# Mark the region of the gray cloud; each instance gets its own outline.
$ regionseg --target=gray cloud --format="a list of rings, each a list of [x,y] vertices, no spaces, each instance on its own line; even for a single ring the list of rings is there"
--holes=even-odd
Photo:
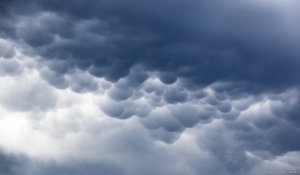
[[[34,7],[38,13],[42,13],[38,18],[29,15],[27,10],[18,11],[18,13],[24,13],[27,17],[21,18],[22,28],[18,28],[18,37],[22,38],[28,44],[35,48],[36,52],[47,59],[57,58],[64,59],[71,57],[76,66],[81,67],[81,61],[95,65],[96,69],[89,71],[94,75],[105,77],[111,82],[128,75],[130,67],[137,63],[141,63],[146,70],[158,70],[162,72],[159,77],[166,84],[174,83],[178,77],[186,77],[191,84],[208,84],[220,80],[240,80],[258,84],[260,88],[281,89],[298,83],[297,75],[299,64],[296,58],[299,53],[294,49],[297,42],[296,37],[285,28],[285,16],[271,7],[263,8],[251,3],[236,3],[229,5],[224,2],[217,3],[223,5],[221,10],[207,10],[219,7],[215,4],[199,1],[190,1],[183,4],[179,2],[171,5],[167,2],[154,2],[141,3],[136,1],[132,2],[124,2],[120,6],[118,1],[110,2],[105,1],[97,2],[89,1],[88,5],[66,1],[60,1],[59,4],[67,4],[71,8],[65,9],[63,5],[57,5],[55,1],[31,1]],[[12,14],[17,13],[18,4],[11,9]],[[135,7],[136,10],[129,10],[125,7]],[[36,20],[34,24],[30,25],[32,18]],[[43,33],[36,35],[30,35],[39,31]],[[155,11],[149,10],[159,6]],[[82,10],[89,7],[88,11]],[[271,27],[273,32],[268,32]]]
[[[58,0],[16,0],[8,1],[1,1],[0,14],[0,77],[4,82],[17,88],[3,87],[0,94],[1,107],[15,111],[46,112],[52,109],[60,108],[57,94],[53,90],[65,91],[70,90],[82,96],[87,94],[94,97],[97,108],[106,115],[118,119],[128,119],[124,123],[137,119],[144,128],[137,129],[146,133],[135,134],[140,140],[127,136],[134,132],[125,132],[124,138],[107,139],[113,148],[117,148],[116,143],[120,143],[123,147],[117,150],[116,155],[122,161],[128,158],[121,166],[118,160],[73,163],[72,165],[48,164],[44,166],[38,163],[26,164],[22,163],[29,174],[94,174],[98,171],[106,174],[199,174],[206,166],[197,167],[196,163],[199,159],[192,155],[182,158],[183,162],[179,164],[182,154],[170,152],[164,154],[153,145],[157,142],[172,147],[191,132],[199,149],[210,155],[205,158],[213,165],[202,174],[247,174],[267,160],[272,161],[287,154],[300,151],[300,146],[297,140],[300,125],[299,112],[300,103],[299,48],[300,43],[298,12],[299,3],[289,0],[284,3],[278,0],[256,1],[219,1],[215,2],[190,0],[186,1],[149,1],[90,0],[84,1]],[[49,84],[28,80],[18,81],[23,74],[27,75],[29,70],[34,71]],[[138,157],[146,162],[134,160],[135,151],[148,152]],[[22,54],[33,60],[36,64],[24,64]],[[3,165],[13,164],[7,156],[3,156]],[[162,161],[151,163],[158,160],[157,154],[163,154]],[[3,173],[14,173],[8,168],[3,168]],[[82,131],[79,126],[87,124],[79,122],[76,132]],[[126,165],[139,166],[129,171]],[[152,150],[156,156],[152,157],[147,149]],[[178,163],[176,168],[170,167],[171,163]],[[215,168],[223,169],[222,173],[214,171]],[[62,126],[64,132],[70,128]],[[31,166],[41,166],[32,170]],[[132,147],[130,143],[138,145]]]
[[[15,54],[15,50],[13,44],[3,43],[5,42],[0,42],[1,49],[0,52],[0,56],[4,58],[12,58]]]
[[[0,63],[1,61],[0,66],[1,64],[0,70],[0,74],[3,75],[10,75],[12,76],[21,74],[23,70],[22,69],[19,63],[17,62],[19,61],[13,60],[2,60],[1,58]]]
[[[6,155],[1,152],[0,155],[0,174],[3,175],[10,175],[14,174],[13,170],[14,166],[17,166],[19,162],[18,161],[15,157],[11,157]]]

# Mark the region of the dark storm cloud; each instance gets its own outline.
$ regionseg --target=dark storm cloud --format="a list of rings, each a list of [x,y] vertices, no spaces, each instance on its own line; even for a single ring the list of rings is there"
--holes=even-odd
[[[250,139],[244,146],[237,138],[236,140],[235,134],[243,134],[250,131],[245,128],[249,128],[245,124],[241,126],[241,122],[237,123],[236,121],[234,124],[231,122],[225,122],[227,129],[219,125],[216,129],[212,126],[207,125],[202,129],[201,133],[199,132],[197,137],[199,146],[210,151],[225,168],[229,172],[232,174],[245,174],[261,161],[260,158],[248,157],[246,153],[245,145],[248,146],[247,144],[251,143]]]
[[[288,93],[276,98],[278,101],[273,101],[269,108],[264,109],[260,108],[258,113],[243,113],[241,117],[237,118],[235,116],[234,121],[227,120],[223,114],[224,120],[222,121],[224,128],[220,125],[218,128],[208,125],[202,130],[206,135],[206,137],[198,136],[199,142],[199,146],[208,150],[217,157],[219,161],[223,162],[229,172],[240,174],[241,173],[245,173],[263,160],[273,161],[278,156],[282,156],[289,152],[296,152],[300,150],[299,142],[295,141],[300,131],[296,121],[290,120],[284,117],[291,116],[291,112],[294,113],[299,110],[297,110],[279,105],[279,101],[287,103],[291,102],[296,105],[297,105],[298,96],[292,93],[294,97],[286,98],[287,96],[292,95]],[[279,108],[276,112],[281,111],[280,114],[276,113],[275,106]],[[250,152],[252,156],[246,155]]]
[[[14,155],[5,154],[1,152],[0,157],[0,175],[30,175],[34,174],[45,175],[51,175],[55,174],[60,175],[80,175],[84,174],[93,175],[98,175],[100,171],[102,174],[112,175],[116,175],[116,174],[120,175],[124,174],[120,168],[112,163],[106,162],[88,163],[90,162],[78,162],[70,164],[65,165],[61,165],[54,162],[45,162],[37,161],[26,156]]]
[[[113,164],[106,162],[89,163],[87,162],[80,162],[69,165],[62,165],[55,163],[47,163],[47,164],[31,161],[31,163],[24,164],[28,167],[23,167],[23,173],[21,172],[23,175],[37,174],[44,175],[54,175],[52,174],[61,175],[80,175],[84,174],[93,175],[98,175],[99,173],[100,172],[104,174],[111,175],[122,175],[124,174],[120,168]]]
[[[19,155],[21,154],[16,155],[7,153],[5,151],[1,150],[0,151],[0,175],[27,175],[27,169],[31,169],[30,168],[34,169],[34,166],[29,165],[33,162],[29,157],[28,157],[24,155]]]
[[[268,160],[300,149],[298,140],[300,123],[299,116],[299,95],[285,97],[284,93],[292,89],[299,92],[300,78],[300,53],[298,48],[300,44],[299,21],[293,17],[298,14],[293,11],[282,11],[280,8],[255,1],[248,2],[234,1],[198,1],[194,0],[182,1],[149,1],[89,0],[85,1],[57,0],[29,0],[25,1],[16,0],[12,1],[1,1],[0,37],[14,42],[18,45],[30,48],[30,51],[22,51],[28,55],[39,55],[42,59],[37,67],[40,76],[53,86],[60,89],[68,88],[78,93],[96,91],[100,87],[107,92],[99,103],[99,107],[106,115],[120,119],[127,119],[135,115],[139,116],[141,125],[153,131],[151,137],[169,144],[175,143],[182,132],[199,124],[209,127],[208,123],[221,119],[224,125],[220,128],[211,128],[205,137],[199,139],[199,145],[210,152],[230,173],[241,174],[248,172],[260,161],[256,158],[246,156],[248,151],[262,159]],[[0,47],[0,55],[5,61],[0,64],[0,75],[18,75],[23,71],[16,60],[11,59],[16,53],[14,46],[6,44]],[[16,101],[12,97],[3,98],[9,108],[25,110],[34,108],[35,104],[43,101],[38,96],[30,102]],[[248,121],[241,118],[254,104],[274,100],[268,107],[271,111],[258,114]],[[69,173],[76,172],[67,167],[61,167],[54,171]],[[109,82],[96,83],[96,78],[103,78]],[[29,91],[26,96],[27,100],[36,93]],[[78,165],[76,171],[87,173],[82,170]],[[86,71],[90,75],[80,75]],[[49,105],[45,101],[46,110]],[[118,171],[114,174],[122,173]]]
[[[251,125],[249,123],[240,121],[237,123],[226,123],[225,125],[229,130],[234,130],[234,134],[231,138],[233,142],[238,142],[243,143],[240,145],[241,149],[250,151],[253,154],[263,159],[272,160],[277,156],[285,155],[288,152],[299,151],[299,143],[295,142],[296,138],[299,133],[299,128],[293,127],[292,124],[282,121],[275,117],[274,116],[272,121],[268,121],[272,124],[274,121],[278,123],[274,127],[270,127],[270,124],[266,125],[268,123],[265,121],[253,121],[257,124],[254,124],[255,128]],[[233,143],[233,145],[239,145],[239,143]]]
[[[299,127],[300,125],[300,103],[300,99],[299,95],[295,94],[296,98],[288,97],[285,98],[278,101],[280,103],[277,103],[271,106],[271,107],[273,114],[294,124]]]
[[[22,69],[22,68],[18,62],[19,61],[13,60],[6,60],[0,59],[0,75],[8,75],[12,76],[21,74],[23,70]]]
[[[14,173],[14,166],[18,166],[18,159],[12,156],[9,156],[2,153],[2,151],[0,151],[0,175],[13,175]]]
[[[12,58],[15,54],[16,53],[14,48],[13,44],[11,44],[0,41],[0,57],[7,58]]]
[[[180,122],[173,117],[172,116],[170,112],[166,109],[156,109],[158,110],[153,110],[149,115],[149,116],[141,120],[141,123],[147,128],[153,130],[157,129],[162,127],[165,131],[174,132],[178,132],[183,130],[184,128]]]
[[[166,84],[173,84],[178,77],[186,77],[191,84],[208,84],[219,80],[244,81],[254,84],[258,84],[259,89],[280,89],[299,84],[299,62],[297,58],[300,52],[295,47],[299,42],[299,34],[290,32],[285,23],[285,15],[271,7],[261,7],[254,2],[244,3],[239,2],[231,3],[220,1],[213,3],[206,1],[164,2],[158,1],[145,2],[135,1],[89,1],[85,2],[61,1],[26,1],[30,6],[21,8],[20,2],[4,3],[6,13],[18,19],[16,23],[20,22],[21,18],[18,13],[26,16],[22,19],[23,25],[15,29],[17,37],[34,48],[37,53],[48,59],[56,58],[60,59],[73,58],[76,66],[81,67],[81,61],[87,66],[92,64],[97,68],[89,71],[94,75],[106,78],[112,82],[128,75],[130,68],[137,63],[141,63],[145,69],[161,71],[160,78]],[[35,8],[35,14],[31,13],[27,8]]]
[[[187,97],[187,92],[185,92],[183,88],[179,89],[181,88],[174,87],[171,87],[167,88],[165,93],[164,96],[164,100],[169,103],[172,104],[180,103],[180,102],[182,103],[186,101]]]
[[[177,105],[179,106],[170,107],[170,111],[173,116],[180,121],[181,124],[186,127],[192,127],[198,123],[199,119],[199,117],[197,115],[197,111],[194,106],[188,105]]]

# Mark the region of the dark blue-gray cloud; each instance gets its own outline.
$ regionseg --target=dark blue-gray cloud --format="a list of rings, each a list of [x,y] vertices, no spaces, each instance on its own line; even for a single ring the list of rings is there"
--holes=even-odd
[[[103,95],[97,103],[98,107],[105,115],[118,119],[128,119],[137,116],[139,121],[150,133],[147,137],[170,145],[175,144],[182,134],[200,126],[196,141],[198,146],[213,156],[216,160],[212,161],[215,166],[224,168],[223,174],[247,174],[264,160],[273,160],[288,153],[300,151],[298,139],[300,123],[299,113],[300,103],[300,53],[298,48],[300,44],[300,23],[296,16],[300,13],[294,10],[300,5],[290,0],[285,3],[278,1],[220,1],[195,0],[181,1],[162,1],[112,0],[88,1],[56,0],[7,0],[1,1],[0,12],[0,77],[16,77],[27,72],[27,68],[18,57],[20,53],[32,58],[37,62],[29,69],[35,69],[40,77],[55,89],[64,90],[68,89],[79,94]],[[9,94],[0,95],[1,102],[7,109],[24,112],[32,110],[45,111],[56,108],[57,98],[48,87],[30,82],[34,86],[23,86],[17,89],[1,90]],[[105,174],[124,174],[121,168],[105,161],[98,166],[94,163],[83,163],[74,167],[59,165],[47,165],[32,174],[94,174],[97,170]],[[147,165],[131,160],[134,165],[150,168],[155,164]],[[4,165],[12,164],[9,158],[3,157]],[[194,174],[199,174],[201,170],[193,166]],[[8,174],[13,172],[6,168],[2,172]],[[174,172],[165,169],[161,168],[161,172]],[[123,142],[124,146],[129,143],[130,139]],[[145,174],[156,171],[145,170]]]
[[[129,74],[130,67],[137,63],[141,63],[145,69],[161,71],[160,79],[167,84],[173,83],[177,77],[186,77],[191,84],[207,84],[221,80],[246,81],[257,85],[261,88],[280,89],[299,84],[299,79],[297,75],[299,70],[298,51],[295,46],[299,43],[299,36],[290,32],[285,23],[284,14],[271,7],[261,7],[251,4],[234,2],[230,3],[226,2],[211,3],[206,1],[170,2],[163,2],[153,1],[149,2],[127,1],[122,2],[116,1],[90,1],[86,2],[58,1],[28,1],[28,7],[24,8],[19,1],[14,1],[11,6],[7,5],[7,16],[25,24],[20,27],[13,29],[17,38],[21,38],[24,42],[33,47],[36,52],[47,59],[57,58],[61,59],[72,58],[74,66],[85,68],[89,65],[95,65],[99,70],[91,70],[92,74],[114,81]],[[34,8],[34,15],[29,9]],[[54,40],[57,36],[61,40]],[[43,15],[43,11],[49,13]],[[20,15],[26,15],[22,19]],[[82,63],[87,65],[82,67]]]
[[[18,166],[19,162],[20,163],[17,158],[13,156],[10,156],[6,155],[1,152],[0,155],[0,174],[3,175],[10,175],[14,174],[14,166]]]

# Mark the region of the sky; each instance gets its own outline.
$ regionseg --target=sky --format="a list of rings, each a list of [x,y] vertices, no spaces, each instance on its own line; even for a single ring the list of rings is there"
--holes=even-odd
[[[300,175],[300,29],[300,0],[251,0],[247,1],[233,0],[154,0],[150,1],[132,0],[0,0],[0,175],[209,175],[246,175],[271,174],[267,171],[295,171]]]

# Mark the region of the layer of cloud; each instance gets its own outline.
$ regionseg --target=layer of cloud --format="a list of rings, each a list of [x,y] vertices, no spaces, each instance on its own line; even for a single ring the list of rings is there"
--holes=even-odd
[[[300,23],[296,16],[300,15],[298,10],[299,2],[290,0],[284,2],[277,0],[243,2],[237,1],[158,1],[84,1],[14,0],[1,2],[0,39],[0,175],[101,174],[133,175],[144,174],[223,174],[257,174],[264,169],[300,169],[298,162],[300,147],[298,140],[300,133],[299,107],[300,109],[299,48],[300,34],[298,30]]]

